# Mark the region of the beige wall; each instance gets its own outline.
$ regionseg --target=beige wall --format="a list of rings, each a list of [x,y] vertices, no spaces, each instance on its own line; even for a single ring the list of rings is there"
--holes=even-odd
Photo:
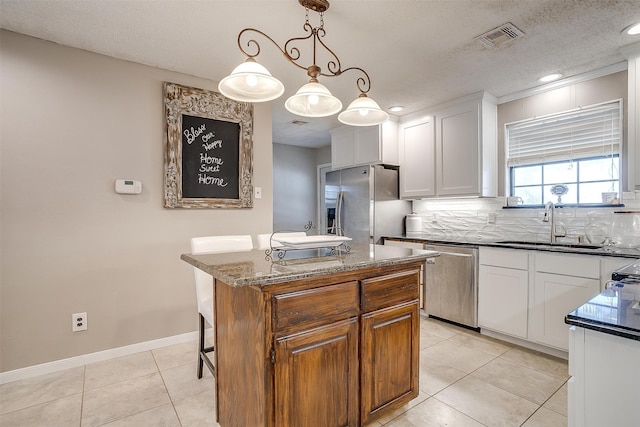
[[[263,187],[263,198],[254,201],[254,209],[163,209],[163,126],[162,81],[169,81],[216,91],[216,82],[106,57],[3,31],[0,38],[1,86],[0,301],[0,372],[47,362],[193,331],[198,329],[192,269],[178,257],[189,250],[189,237],[200,235],[271,232],[272,222],[272,168],[271,111],[269,103],[254,105],[254,185]],[[117,195],[113,183],[118,178],[138,179],[144,184],[141,196]],[[71,333],[71,313],[88,311],[88,331]]]
[[[580,106],[586,106],[617,99],[623,99],[623,112],[626,117],[628,92],[627,91],[627,71],[617,73],[564,87],[498,105],[498,140],[499,154],[498,165],[505,165],[505,150],[504,146],[505,124],[512,122],[578,108]],[[499,195],[505,195],[505,171],[503,166],[498,169],[499,177]],[[623,151],[623,170],[626,170],[626,160]],[[623,144],[626,148],[627,134],[625,130]],[[622,128],[626,130],[626,118]]]

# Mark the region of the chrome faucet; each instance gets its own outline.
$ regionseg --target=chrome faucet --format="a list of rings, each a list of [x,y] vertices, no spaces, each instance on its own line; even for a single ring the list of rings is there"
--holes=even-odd
[[[551,222],[550,239],[550,243],[557,243],[557,237],[562,237],[566,235],[566,231],[560,234],[557,233],[556,227],[555,204],[550,200],[545,206],[545,213],[543,218],[543,222]]]

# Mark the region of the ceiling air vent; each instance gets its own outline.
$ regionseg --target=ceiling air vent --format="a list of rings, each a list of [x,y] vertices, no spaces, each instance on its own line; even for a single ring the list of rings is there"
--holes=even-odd
[[[511,23],[506,23],[480,36],[476,37],[476,39],[486,46],[491,47],[496,47],[517,38],[524,36],[524,32]]]

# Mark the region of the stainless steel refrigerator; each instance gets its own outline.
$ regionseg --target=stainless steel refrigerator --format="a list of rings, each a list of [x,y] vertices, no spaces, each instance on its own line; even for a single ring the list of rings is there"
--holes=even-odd
[[[326,176],[325,193],[325,199],[327,234],[343,235],[352,239],[350,246],[362,244],[379,243],[382,236],[398,236],[404,233],[404,217],[411,212],[411,201],[399,200],[399,176],[397,168],[379,165],[367,165],[328,172]]]

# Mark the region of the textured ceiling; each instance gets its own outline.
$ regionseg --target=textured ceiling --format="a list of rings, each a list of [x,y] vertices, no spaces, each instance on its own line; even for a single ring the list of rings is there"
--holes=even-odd
[[[369,95],[385,109],[393,105],[404,105],[406,114],[449,100],[483,90],[500,97],[538,86],[537,77],[558,71],[569,77],[625,61],[618,48],[640,41],[640,37],[623,34],[623,28],[640,21],[640,0],[331,0],[331,5],[324,17],[326,34],[324,41],[340,58],[343,68],[355,66],[365,69],[373,80]],[[303,36],[304,10],[296,0],[168,0],[0,0],[0,27],[65,45],[218,81],[245,59],[237,47],[237,35],[245,27],[259,28],[281,45],[289,38]],[[284,110],[284,101],[308,80],[305,72],[287,63],[277,48],[264,39],[258,39],[262,49],[258,60],[286,85],[285,95],[273,102],[273,142],[313,147],[327,145],[330,140],[328,129],[340,125],[336,118],[322,119],[299,118]],[[510,21],[526,35],[496,48],[489,48],[476,41],[475,37]],[[358,94],[355,83],[357,72],[347,72],[341,76],[320,80],[347,106]],[[318,16],[311,12],[310,21],[317,25]],[[291,124],[296,119],[308,121],[305,125]]]

